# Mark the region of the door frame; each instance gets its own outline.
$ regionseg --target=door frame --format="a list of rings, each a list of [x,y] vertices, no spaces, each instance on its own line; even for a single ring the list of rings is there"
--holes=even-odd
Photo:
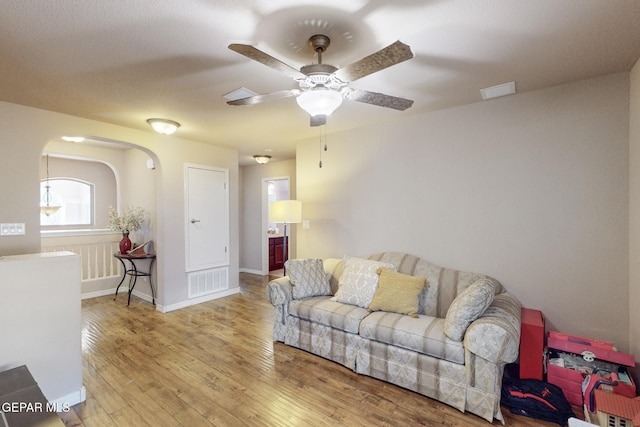
[[[290,176],[276,176],[270,177],[262,178],[262,184],[261,195],[262,199],[261,206],[261,229],[262,239],[261,248],[262,260],[261,269],[263,275],[269,275],[269,265],[268,261],[269,255],[268,239],[269,237],[267,232],[269,223],[268,212],[268,182],[273,181],[279,181],[286,180],[289,185],[289,199],[291,196],[291,180]],[[292,237],[288,236],[289,245]]]

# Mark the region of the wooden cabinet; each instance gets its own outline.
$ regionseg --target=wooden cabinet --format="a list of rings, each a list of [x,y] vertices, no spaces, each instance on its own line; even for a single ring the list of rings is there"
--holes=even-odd
[[[284,246],[285,238],[282,236],[278,237],[269,237],[269,271],[275,270],[282,269],[287,259],[284,253]],[[287,242],[288,244],[288,237]]]

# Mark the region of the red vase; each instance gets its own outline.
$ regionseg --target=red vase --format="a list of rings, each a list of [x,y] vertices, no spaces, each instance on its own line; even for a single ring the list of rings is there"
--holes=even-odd
[[[132,243],[128,236],[129,236],[129,232],[125,232],[124,231],[122,240],[119,243],[120,254],[124,255],[128,254],[129,250],[132,248]]]

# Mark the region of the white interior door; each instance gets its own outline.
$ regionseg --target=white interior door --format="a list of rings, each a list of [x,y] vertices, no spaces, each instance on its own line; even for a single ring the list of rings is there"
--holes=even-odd
[[[186,271],[192,271],[222,266],[229,264],[229,207],[228,184],[228,170],[199,165],[187,164],[185,168],[185,177],[186,211],[185,215],[186,243]]]

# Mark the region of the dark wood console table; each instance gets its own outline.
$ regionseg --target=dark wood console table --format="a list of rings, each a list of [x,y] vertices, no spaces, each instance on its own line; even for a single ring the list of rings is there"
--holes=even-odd
[[[152,278],[153,265],[156,259],[156,254],[122,254],[118,252],[113,255],[121,262],[123,269],[122,278],[116,289],[114,300],[117,298],[118,292],[120,287],[125,280],[126,276],[129,275],[128,305],[130,304],[131,295],[136,283],[138,277],[148,277],[152,295],[152,301],[155,306],[155,296]],[[151,260],[150,262],[148,271],[140,271],[135,263],[141,260]],[[125,264],[125,260],[129,262],[130,268]]]

